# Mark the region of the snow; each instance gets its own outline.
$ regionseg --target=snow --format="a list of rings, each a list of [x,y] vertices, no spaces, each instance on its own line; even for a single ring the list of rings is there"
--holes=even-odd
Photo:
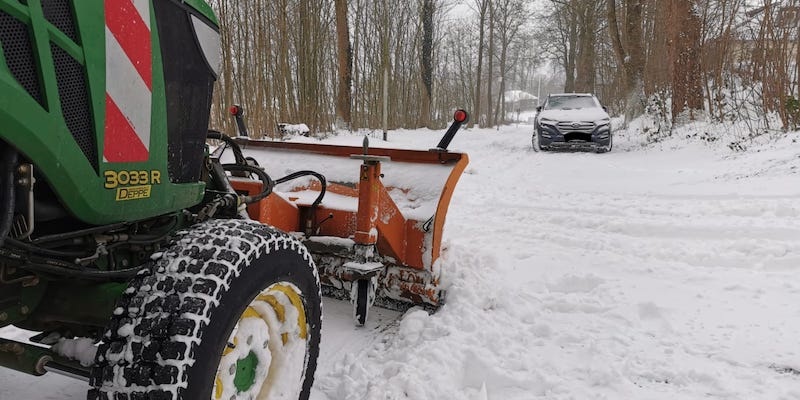
[[[746,152],[731,153],[719,128],[705,124],[686,128],[693,131],[711,130],[723,137],[710,145],[683,131],[657,144],[644,144],[640,134],[618,132],[612,153],[535,153],[530,150],[531,125],[459,132],[451,147],[469,154],[470,163],[454,192],[445,227],[443,256],[438,261],[448,293],[447,304],[433,314],[415,308],[403,315],[374,308],[364,329],[352,327],[350,303],[326,298],[321,352],[312,400],[388,399],[709,399],[800,399],[800,348],[797,344],[800,327],[800,285],[796,272],[800,265],[800,195],[797,132],[752,143]],[[0,399],[84,399],[84,384],[51,374],[39,379],[6,370],[0,371]],[[372,138],[373,146],[432,147],[443,132],[419,131],[390,131],[388,144]],[[362,137],[345,135],[329,139],[331,143],[359,145]],[[8,327],[0,331],[5,338],[20,333]]]
[[[298,124],[279,124],[282,131],[288,134],[301,135],[307,135],[310,131],[309,127],[303,123]]]
[[[65,339],[61,338],[56,344],[52,346],[52,350],[56,353],[67,358],[79,361],[82,366],[91,366],[94,362],[97,350],[93,340],[89,338]]]
[[[420,164],[398,161],[381,162],[382,181],[405,218],[425,221],[435,213],[442,190],[452,169],[452,165]],[[244,150],[245,155],[252,157],[275,179],[303,170],[309,169],[322,173],[328,182],[333,182],[350,186],[354,186],[359,180],[361,160],[308,153],[277,151],[273,149],[251,147]],[[308,191],[291,192],[292,189],[303,187],[316,179],[311,177],[304,177],[275,186],[274,191],[285,197],[298,197],[301,204],[311,204],[319,192]],[[357,199],[328,192],[323,199],[322,205],[335,209],[357,211]],[[343,143],[332,139],[325,144],[342,144],[361,147],[361,137],[348,136],[349,141]],[[391,147],[392,143],[388,143],[373,139],[370,143],[370,147]],[[437,142],[422,142],[428,146],[416,148],[425,151],[435,146]],[[223,161],[233,161],[230,152],[223,154]],[[320,143],[316,140],[299,137],[297,141]]]
[[[550,119],[558,121],[589,121],[594,122],[609,118],[609,115],[601,108],[595,108],[567,109],[555,109],[543,110],[540,116],[541,118]]]
[[[356,262],[352,261],[350,262],[346,262],[343,266],[344,268],[349,270],[358,271],[369,272],[381,269],[383,268],[383,264],[379,262]]]

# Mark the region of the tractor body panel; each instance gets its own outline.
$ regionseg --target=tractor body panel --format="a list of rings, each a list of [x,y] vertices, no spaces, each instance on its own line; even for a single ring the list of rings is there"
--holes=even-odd
[[[205,191],[201,177],[213,82],[216,77],[212,59],[216,21],[208,5],[201,1],[174,2],[165,0],[143,1],[82,0],[58,1],[29,0],[24,4],[15,0],[0,0],[0,140],[12,146],[34,165],[62,204],[74,217],[88,224],[105,224],[146,218],[190,207],[200,202]]]

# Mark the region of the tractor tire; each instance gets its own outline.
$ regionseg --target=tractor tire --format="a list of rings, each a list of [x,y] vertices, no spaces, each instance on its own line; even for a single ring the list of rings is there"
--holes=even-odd
[[[89,399],[116,400],[157,399],[169,400],[222,399],[308,399],[313,381],[319,349],[321,324],[321,293],[317,271],[309,254],[299,241],[273,228],[252,221],[240,220],[217,220],[201,224],[184,233],[168,250],[156,255],[132,282],[121,298],[99,348],[92,372]]]

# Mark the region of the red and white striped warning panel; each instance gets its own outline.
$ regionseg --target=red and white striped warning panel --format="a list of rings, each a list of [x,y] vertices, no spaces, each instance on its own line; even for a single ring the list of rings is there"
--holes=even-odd
[[[106,74],[106,113],[103,156],[106,162],[136,162],[147,161],[149,157],[152,91],[152,49],[150,23],[150,0],[104,0],[105,12]]]

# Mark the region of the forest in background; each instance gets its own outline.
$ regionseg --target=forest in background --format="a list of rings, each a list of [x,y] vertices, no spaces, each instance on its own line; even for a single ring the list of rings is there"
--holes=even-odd
[[[519,90],[543,96],[550,92],[593,92],[616,115],[624,115],[627,121],[645,114],[652,122],[652,129],[644,133],[654,141],[671,134],[672,127],[696,120],[735,124],[745,137],[799,128],[800,114],[798,30],[800,26],[800,0],[527,0],[250,0],[246,1],[212,0],[221,24],[223,65],[215,96],[212,124],[233,133],[233,123],[226,110],[234,102],[245,107],[251,131],[278,138],[277,123],[307,124],[314,135],[345,129],[418,128],[444,128],[456,108],[464,108],[472,114],[470,124],[493,126],[509,122],[519,105],[504,101],[504,92]],[[389,101],[384,123],[384,95]]]

